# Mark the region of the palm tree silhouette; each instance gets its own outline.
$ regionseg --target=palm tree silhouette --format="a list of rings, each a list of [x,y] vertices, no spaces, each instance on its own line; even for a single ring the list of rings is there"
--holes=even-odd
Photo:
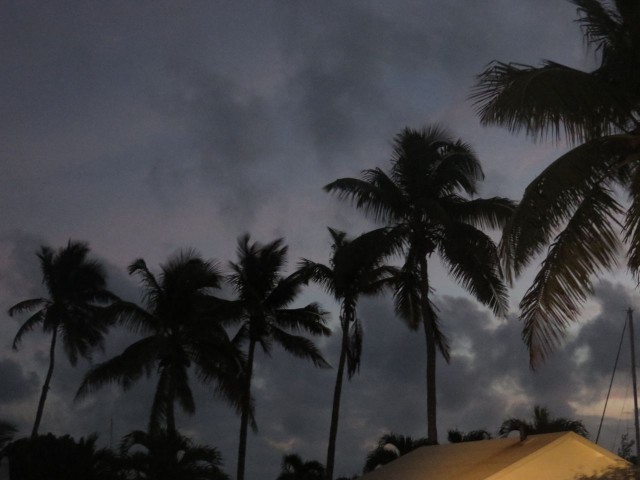
[[[249,235],[243,235],[238,242],[238,263],[230,262],[232,272],[229,279],[238,296],[240,328],[234,340],[243,343],[247,343],[247,364],[243,379],[243,392],[241,408],[241,421],[238,456],[237,480],[244,480],[247,434],[251,411],[251,384],[256,345],[260,345],[265,353],[269,354],[274,343],[278,344],[286,351],[294,356],[312,361],[315,366],[324,368],[329,366],[312,341],[295,333],[304,331],[312,335],[330,335],[330,330],[326,327],[325,313],[318,304],[313,303],[301,308],[287,308],[294,300],[303,287],[305,279],[297,273],[284,277],[282,273],[286,263],[287,248],[281,238],[264,245],[255,242],[251,243]]]
[[[571,431],[587,438],[590,436],[582,421],[568,419],[561,417],[556,418],[551,416],[549,410],[545,407],[537,405],[534,407],[532,421],[516,418],[509,418],[504,420],[499,430],[499,435],[504,436],[508,435],[511,431],[524,429],[524,434],[538,434]]]
[[[137,430],[130,433],[123,438],[120,448],[121,466],[128,476],[123,478],[140,478],[158,480],[228,480],[229,478],[222,470],[222,457],[216,448],[202,445],[196,445],[190,440],[177,432],[172,432],[162,429],[153,434]]]
[[[17,350],[23,336],[41,324],[44,332],[52,334],[49,352],[49,366],[42,389],[32,432],[32,438],[37,437],[55,364],[55,353],[58,336],[60,336],[64,350],[71,364],[75,366],[79,357],[90,358],[94,349],[103,347],[105,335],[110,323],[98,314],[101,306],[118,299],[106,289],[106,276],[103,266],[96,260],[88,259],[89,249],[88,244],[69,240],[68,245],[55,251],[48,247],[42,246],[37,254],[39,260],[44,282],[50,298],[34,298],[20,302],[8,310],[10,316],[36,310],[20,327],[13,341],[13,348]]]
[[[504,230],[501,248],[508,278],[513,281],[535,257],[546,250],[546,256],[534,281],[520,303],[521,317],[524,323],[523,338],[529,349],[531,365],[543,360],[558,346],[570,323],[580,318],[580,308],[592,290],[592,276],[617,265],[617,250],[621,247],[617,227],[623,217],[623,236],[628,245],[628,267],[637,278],[640,273],[640,74],[640,3],[635,0],[571,0],[576,5],[587,44],[599,54],[601,64],[594,70],[586,73],[549,60],[537,67],[519,64],[494,63],[481,74],[473,95],[478,105],[482,123],[503,125],[513,132],[524,130],[533,137],[565,134],[570,144],[577,146],[553,162],[527,188],[515,214]],[[631,198],[628,209],[617,202],[615,191],[621,187]]]
[[[330,267],[305,259],[301,262],[299,271],[305,276],[318,283],[340,302],[340,323],[342,334],[341,347],[334,392],[330,431],[327,453],[326,470],[326,478],[331,480],[333,475],[342,386],[345,364],[349,380],[359,368],[362,345],[362,329],[356,310],[357,303],[360,297],[375,295],[392,282],[394,270],[384,265],[384,259],[399,247],[385,229],[374,230],[352,240],[348,239],[345,233],[329,228],[333,242]]]
[[[120,324],[146,335],[128,347],[119,355],[92,368],[86,375],[75,398],[79,399],[109,383],[119,383],[126,391],[143,375],[149,376],[155,371],[159,375],[149,421],[149,433],[154,434],[164,427],[170,434],[176,431],[174,408],[176,402],[187,414],[193,414],[196,408],[189,382],[189,370],[192,365],[198,378],[206,382],[214,382],[221,395],[235,406],[239,406],[241,373],[244,361],[241,352],[230,340],[215,312],[211,308],[211,291],[219,287],[222,277],[217,267],[190,250],[178,254],[162,265],[160,279],[153,274],[141,258],[129,265],[129,273],[138,275],[143,288],[145,309],[131,302],[122,301],[110,306],[108,313]]]
[[[304,461],[298,454],[290,454],[284,455],[281,465],[281,472],[276,480],[323,480],[325,477],[325,470],[323,465],[317,461]]]
[[[351,200],[359,208],[376,219],[388,224],[390,233],[398,238],[404,246],[404,263],[399,274],[395,297],[397,313],[415,330],[422,324],[425,334],[427,357],[426,375],[427,387],[427,425],[429,442],[437,443],[436,413],[436,347],[448,361],[448,347],[439,327],[435,309],[430,300],[431,286],[428,271],[428,258],[436,252],[448,268],[452,277],[482,303],[489,306],[495,314],[504,314],[507,308],[506,289],[503,284],[495,243],[479,228],[501,228],[515,208],[513,202],[505,198],[472,199],[465,198],[475,194],[477,182],[484,177],[479,161],[468,145],[452,139],[441,127],[433,126],[421,130],[405,129],[395,137],[391,169],[388,175],[379,168],[364,171],[361,179],[343,178],[326,185],[325,190],[337,193],[339,198]]]
[[[384,434],[379,440],[377,447],[368,454],[365,465],[363,469],[363,473],[367,473],[373,471],[378,467],[386,464],[420,447],[424,446],[433,445],[428,439],[424,438],[414,439],[410,436],[398,435],[393,433]]]

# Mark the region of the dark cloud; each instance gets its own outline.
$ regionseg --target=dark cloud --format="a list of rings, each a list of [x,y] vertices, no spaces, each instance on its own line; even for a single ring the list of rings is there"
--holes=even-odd
[[[12,319],[4,313],[13,303],[44,294],[36,253],[39,245],[63,246],[69,238],[87,240],[107,266],[112,290],[127,300],[140,301],[138,282],[126,274],[126,264],[143,256],[154,271],[173,252],[191,245],[224,262],[233,257],[236,237],[247,230],[262,243],[283,235],[290,246],[290,266],[301,256],[325,262],[330,250],[326,224],[357,234],[373,225],[351,206],[324,193],[320,188],[337,177],[358,176],[361,169],[388,165],[393,135],[403,127],[440,121],[477,150],[488,174],[482,195],[519,196],[527,182],[560,152],[557,146],[535,145],[497,130],[480,128],[467,97],[475,76],[491,59],[534,63],[545,57],[578,66],[588,65],[572,3],[552,0],[479,2],[443,1],[281,3],[129,2],[120,0],[98,3],[11,1],[0,4],[0,106],[0,162],[4,169],[0,181],[0,336],[7,351],[0,353],[0,376],[3,411],[28,431],[48,360],[49,337],[34,331],[15,353],[8,349],[22,318]],[[498,319],[464,296],[435,268],[441,323],[453,346],[452,362],[438,364],[439,426],[441,440],[449,427],[496,430],[506,415],[529,416],[534,404],[548,405],[553,414],[584,418],[592,432],[598,420],[598,400],[606,389],[626,307],[634,304],[635,291],[620,283],[601,282],[582,322],[572,329],[563,347],[534,372],[530,370],[517,318]],[[423,332],[411,332],[394,315],[389,299],[363,301],[359,311],[366,330],[361,372],[344,385],[336,471],[340,475],[360,472],[367,450],[387,430],[422,437],[426,430]],[[325,461],[335,370],[318,370],[276,349],[271,359],[260,354],[255,385],[259,434],[249,436],[248,478],[275,478],[283,452]],[[59,354],[42,428],[80,436],[99,431],[102,444],[114,442],[133,428],[145,428],[156,379],[154,375],[125,393],[111,386],[75,404],[72,399],[90,362],[80,362],[75,369]],[[202,386],[192,379],[198,410],[194,417],[178,416],[180,428],[201,442],[218,446],[225,455],[227,472],[234,472],[239,422],[235,411],[217,397],[213,386]],[[118,327],[110,333],[104,353],[95,352],[94,363],[119,353],[138,337]],[[320,343],[330,363],[338,362],[338,335]],[[322,300],[337,318],[337,308],[328,296],[311,287],[304,300]],[[614,439],[616,415],[610,413],[603,429]],[[626,388],[621,381],[614,387],[621,398]],[[621,362],[621,378],[629,366]]]
[[[36,391],[38,383],[38,379],[34,372],[26,374],[22,369],[19,363],[10,359],[0,359],[0,377],[2,380],[2,387],[0,390],[0,403],[5,404],[18,402],[31,395]]]

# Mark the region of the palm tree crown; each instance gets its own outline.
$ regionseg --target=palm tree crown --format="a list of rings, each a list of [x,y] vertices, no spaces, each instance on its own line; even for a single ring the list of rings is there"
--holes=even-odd
[[[161,268],[162,272],[159,279],[149,270],[143,259],[136,260],[129,267],[129,274],[138,274],[143,288],[145,309],[131,302],[118,302],[109,309],[109,313],[121,324],[146,335],[127,348],[119,355],[92,368],[86,375],[76,397],[82,397],[108,383],[117,382],[126,390],[144,374],[148,376],[157,371],[159,376],[149,422],[149,433],[154,434],[163,428],[175,433],[174,405],[176,401],[187,414],[195,413],[195,405],[189,382],[188,370],[193,366],[198,378],[206,382],[213,381],[221,394],[234,405],[239,405],[240,390],[239,381],[243,364],[242,354],[231,342],[211,306],[211,290],[219,287],[222,276],[215,265],[202,259],[194,251],[185,251],[172,258]]]
[[[247,344],[247,367],[244,374],[241,424],[239,446],[237,480],[243,480],[246,452],[247,430],[251,408],[251,384],[256,345],[260,345],[265,353],[269,353],[275,343],[294,356],[309,360],[317,367],[329,367],[314,342],[297,333],[304,332],[313,335],[329,335],[330,331],[325,324],[325,313],[318,304],[313,303],[301,308],[288,308],[294,301],[304,285],[305,281],[304,277],[297,273],[283,277],[283,271],[286,264],[287,248],[280,239],[264,245],[251,241],[249,235],[244,235],[238,241],[238,262],[230,264],[232,272],[229,279],[238,296],[237,320],[241,323],[235,341]]]
[[[368,453],[363,471],[364,474],[372,471],[381,466],[385,465],[410,452],[420,447],[431,445],[433,444],[425,438],[421,438],[415,439],[410,436],[401,435],[390,433],[384,435],[379,439],[377,447]]]
[[[524,130],[535,137],[550,132],[558,136],[563,130],[570,142],[581,144],[552,163],[527,188],[515,214],[504,230],[501,248],[507,274],[511,280],[518,276],[533,258],[548,249],[539,272],[520,305],[524,323],[523,338],[529,349],[532,366],[547,356],[558,344],[570,322],[578,320],[581,305],[591,292],[593,275],[616,266],[620,242],[617,227],[624,217],[623,236],[629,245],[628,262],[631,271],[638,277],[640,270],[640,109],[640,3],[634,0],[571,0],[578,7],[579,19],[587,41],[600,55],[600,64],[594,71],[586,72],[548,61],[538,67],[516,64],[493,63],[480,77],[474,94],[483,123],[504,125],[512,131]],[[630,194],[630,206],[626,209],[617,201],[614,192],[620,186]]]
[[[324,480],[325,476],[325,471],[324,467],[320,462],[312,460],[304,461],[298,454],[290,454],[284,455],[281,465],[281,472],[276,480]]]
[[[349,380],[359,368],[362,346],[362,329],[356,308],[360,296],[376,295],[393,281],[395,270],[383,264],[384,259],[399,248],[396,239],[385,229],[375,230],[350,240],[345,233],[329,228],[333,241],[330,267],[305,259],[300,263],[300,273],[320,284],[340,302],[340,322],[342,333],[341,347],[335,386],[326,467],[326,478],[332,480],[333,474],[341,393],[345,363]]]
[[[120,446],[121,460],[121,468],[129,475],[133,473],[133,477],[127,476],[127,478],[162,480],[226,480],[230,478],[222,471],[222,457],[216,448],[202,445],[195,445],[187,438],[176,432],[171,433],[166,430],[161,430],[153,434],[142,431],[133,431],[124,437]]]
[[[504,314],[507,308],[506,289],[502,281],[496,246],[489,236],[482,232],[481,228],[501,228],[515,208],[513,202],[504,198],[470,199],[483,175],[480,163],[469,146],[452,138],[441,128],[434,126],[421,130],[405,129],[395,138],[391,169],[388,174],[379,168],[364,171],[361,179],[347,178],[340,179],[324,187],[328,191],[337,193],[340,198],[352,200],[357,207],[388,225],[390,234],[396,236],[404,247],[404,263],[397,277],[396,311],[414,330],[423,324],[427,347],[427,401],[428,439],[437,443],[435,381],[435,354],[437,347],[448,360],[448,347],[439,327],[435,310],[429,298],[431,288],[426,260],[434,253],[438,254],[455,280],[497,314]]]
[[[524,428],[524,434],[539,434],[572,431],[588,439],[589,434],[582,421],[576,420],[572,420],[561,417],[552,417],[548,408],[537,405],[534,407],[533,416],[531,421],[515,418],[506,419],[502,424],[499,430],[499,435],[506,436],[512,431]]]
[[[68,245],[55,251],[48,247],[43,246],[37,254],[39,259],[44,282],[50,298],[35,298],[20,302],[9,309],[10,316],[36,310],[20,327],[13,341],[13,348],[17,350],[25,334],[41,325],[44,331],[51,334],[49,366],[43,386],[32,434],[32,438],[37,435],[55,363],[55,352],[58,335],[60,335],[64,350],[71,364],[75,366],[79,357],[90,358],[94,349],[103,347],[105,335],[110,323],[97,314],[102,306],[118,298],[106,289],[106,275],[103,267],[97,260],[89,259],[89,249],[88,244],[69,240]]]

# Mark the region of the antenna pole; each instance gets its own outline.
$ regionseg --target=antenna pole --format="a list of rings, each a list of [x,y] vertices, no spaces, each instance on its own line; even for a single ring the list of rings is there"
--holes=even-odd
[[[635,351],[635,344],[633,324],[633,317],[632,315],[633,311],[630,307],[627,311],[629,326],[630,337],[631,357],[632,376],[633,384],[634,414],[636,447],[636,465],[640,459],[640,431],[638,415],[637,385],[636,374]]]

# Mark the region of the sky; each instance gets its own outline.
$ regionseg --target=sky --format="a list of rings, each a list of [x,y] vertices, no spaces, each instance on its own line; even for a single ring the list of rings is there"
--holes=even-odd
[[[6,1],[0,3],[0,345],[0,416],[17,424],[22,435],[29,433],[47,365],[48,338],[37,331],[25,338],[18,351],[11,350],[11,342],[24,317],[10,318],[5,311],[17,301],[44,295],[36,252],[41,244],[59,248],[70,239],[86,241],[108,270],[110,288],[123,298],[140,302],[140,289],[125,267],[140,257],[154,270],[180,249],[193,248],[224,266],[235,257],[237,238],[246,232],[262,244],[283,237],[289,246],[289,269],[302,257],[326,263],[331,249],[327,225],[356,235],[376,226],[349,205],[326,194],[321,187],[339,177],[358,176],[362,169],[388,166],[393,138],[402,128],[439,124],[474,148],[487,174],[479,195],[519,199],[527,183],[564,150],[563,143],[539,142],[480,124],[469,96],[477,75],[493,60],[535,64],[546,58],[587,70],[594,63],[594,53],[585,51],[573,4],[558,0],[421,0],[325,2],[261,1]],[[634,282],[622,271],[603,277],[562,348],[534,372],[530,370],[516,307],[533,276],[530,270],[511,288],[511,315],[499,320],[456,285],[434,258],[430,266],[440,318],[454,349],[450,364],[438,363],[438,426],[442,443],[449,428],[496,430],[508,416],[528,417],[536,404],[548,406],[552,414],[581,419],[595,438],[627,307],[639,305]],[[359,314],[366,329],[360,373],[344,386],[336,460],[336,476],[360,473],[367,453],[384,432],[417,436],[426,436],[424,338],[395,319],[390,299],[382,297],[360,303]],[[307,459],[325,460],[335,370],[321,370],[276,350],[271,358],[259,354],[254,387],[259,432],[248,439],[247,479],[276,478],[282,455],[295,452]],[[74,369],[60,353],[40,430],[80,437],[97,431],[102,445],[116,445],[123,434],[146,426],[155,376],[126,392],[110,386],[76,404],[72,400],[89,363],[81,361]],[[196,441],[216,446],[223,453],[226,472],[234,473],[240,419],[212,390],[193,381],[198,406],[196,416],[178,415],[178,427]],[[600,444],[611,449],[631,424],[627,352],[623,354]],[[117,354],[138,337],[122,329],[111,331],[105,352],[94,355],[97,363]],[[332,299],[316,287],[308,288],[297,304],[319,301],[331,314],[331,327],[337,327],[338,310]],[[328,362],[337,364],[339,335],[318,342]]]

